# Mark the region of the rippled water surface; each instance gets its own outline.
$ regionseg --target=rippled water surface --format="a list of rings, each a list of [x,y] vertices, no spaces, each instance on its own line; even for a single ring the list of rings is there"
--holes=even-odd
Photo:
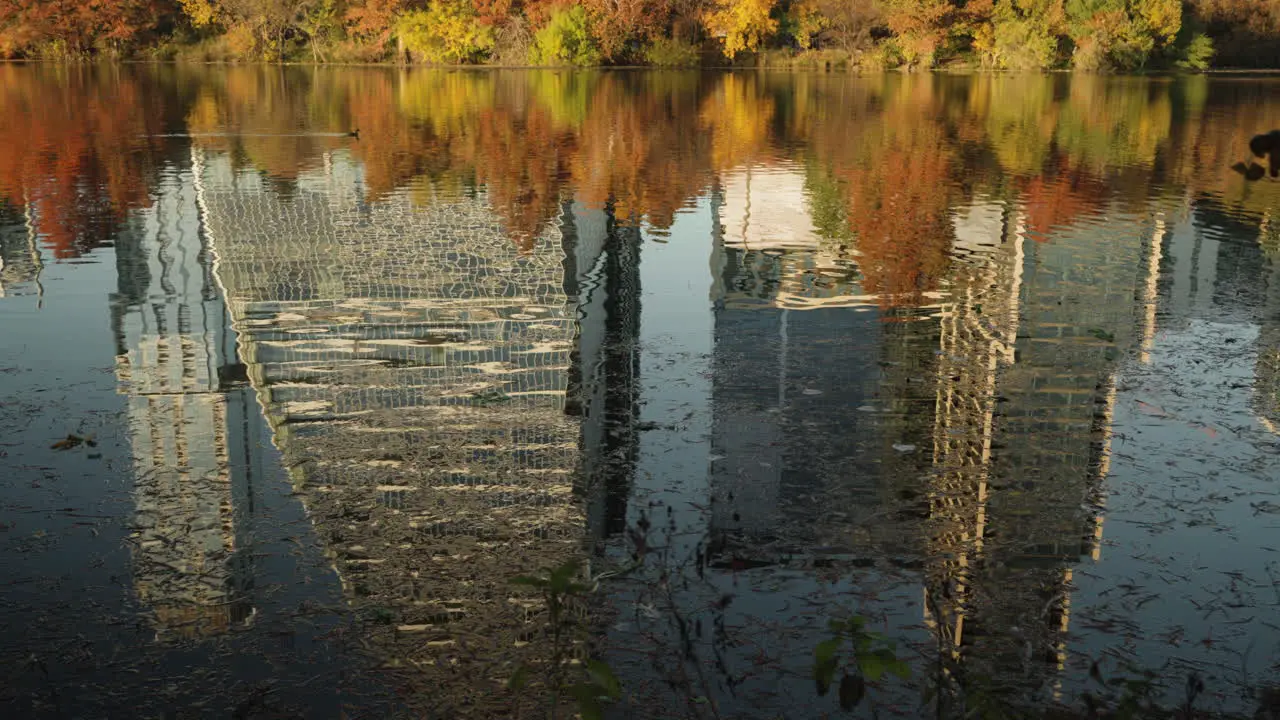
[[[599,694],[607,718],[981,717],[1087,716],[1088,707],[1155,706],[1250,717],[1280,683],[1280,183],[1234,173],[1252,135],[1280,125],[1280,80],[1248,77],[882,76],[670,72],[436,71],[0,66],[0,703],[6,717],[590,717]],[[526,579],[576,564],[577,589],[552,601]],[[830,667],[832,625],[847,628]]]

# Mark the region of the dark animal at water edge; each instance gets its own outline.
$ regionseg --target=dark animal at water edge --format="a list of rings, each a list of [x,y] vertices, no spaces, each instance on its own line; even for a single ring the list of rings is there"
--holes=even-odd
[[[1247,164],[1239,161],[1231,168],[1245,176],[1245,180],[1254,181],[1259,180],[1267,173],[1274,178],[1280,176],[1280,130],[1274,130],[1267,133],[1256,135],[1249,141],[1249,147],[1252,154],[1257,158],[1268,157],[1268,166],[1266,170],[1261,166],[1251,161]]]

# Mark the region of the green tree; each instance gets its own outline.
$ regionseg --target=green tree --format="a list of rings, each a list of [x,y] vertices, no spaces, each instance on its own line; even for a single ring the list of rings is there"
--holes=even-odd
[[[1077,68],[1086,70],[1135,69],[1144,66],[1156,48],[1172,43],[1181,26],[1182,18],[1181,0],[1067,0],[1065,7],[1068,31],[1075,46],[1072,61]]]
[[[535,64],[572,65],[581,67],[598,65],[602,60],[602,54],[590,31],[590,24],[586,10],[580,5],[574,5],[568,8],[555,11],[546,25],[535,34],[530,60]]]
[[[818,0],[795,0],[782,16],[780,27],[781,34],[791,37],[797,47],[807,50],[814,46],[819,34],[829,26],[829,19],[823,13]]]

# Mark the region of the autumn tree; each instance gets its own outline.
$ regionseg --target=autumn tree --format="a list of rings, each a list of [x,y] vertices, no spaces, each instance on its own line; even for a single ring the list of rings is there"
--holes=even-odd
[[[667,0],[584,0],[583,5],[587,12],[592,32],[598,40],[605,57],[612,60],[623,58],[629,45],[641,45],[665,33],[671,11],[671,3]]]
[[[885,26],[884,16],[878,0],[809,0],[812,6],[825,22],[819,33],[819,41],[822,46],[832,46],[849,51],[865,48],[871,45],[874,31]]]
[[[885,15],[888,26],[897,37],[897,43],[907,64],[912,66],[931,67],[935,62],[959,16],[961,9],[953,0],[884,0]]]
[[[359,0],[349,3],[344,14],[345,25],[349,36],[364,41],[384,45],[393,37],[397,19],[408,6],[407,0]]]
[[[397,32],[409,51],[431,63],[460,63],[475,62],[483,58],[494,46],[493,28],[479,22],[473,5],[465,0],[432,0],[426,9],[409,12],[402,16],[397,25]]]
[[[1037,69],[1050,67],[1058,61],[1059,38],[1065,27],[1064,0],[995,0],[988,17],[976,25],[974,33],[974,47],[981,54],[986,65],[1002,69]]]
[[[171,0],[115,0],[111,2],[85,2],[81,0],[0,0],[0,55],[48,54],[83,55],[106,50],[120,52],[143,40],[177,16],[177,9]]]
[[[286,42],[294,35],[304,35],[309,16],[329,4],[327,0],[180,0],[184,10],[193,25],[198,27],[221,26],[248,39],[249,50],[264,59],[283,60],[287,51]]]
[[[705,16],[705,23],[712,34],[721,39],[725,55],[732,59],[741,51],[755,51],[778,30],[779,22],[772,14],[775,0],[714,0]]]

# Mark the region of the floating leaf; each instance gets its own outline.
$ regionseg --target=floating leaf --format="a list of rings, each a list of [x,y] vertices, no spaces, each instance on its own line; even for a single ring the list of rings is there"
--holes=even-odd
[[[60,450],[66,450],[74,448],[85,442],[85,439],[74,434],[69,434],[63,439],[57,441],[51,445],[51,449]]]

